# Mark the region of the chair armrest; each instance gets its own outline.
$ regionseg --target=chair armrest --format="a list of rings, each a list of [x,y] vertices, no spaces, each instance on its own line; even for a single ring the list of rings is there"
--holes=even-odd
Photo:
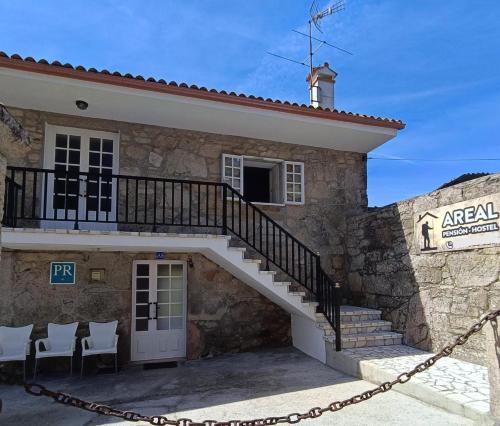
[[[93,344],[91,336],[86,336],[88,337],[83,337],[81,340],[81,345],[82,351],[87,349],[85,346],[86,343],[88,345],[88,349],[91,349],[93,346]]]
[[[0,345],[0,355],[3,354],[3,350],[1,344]]]
[[[50,346],[49,339],[47,338],[41,338],[43,339],[38,339],[35,341],[35,345],[36,353],[42,352],[44,352],[40,350],[40,343],[43,343],[46,351],[50,350]]]
[[[73,339],[72,343],[71,344],[71,349],[74,353],[75,350],[77,338],[77,337],[76,335]]]
[[[114,344],[114,348],[116,349],[117,347],[119,336],[118,334],[115,335]]]

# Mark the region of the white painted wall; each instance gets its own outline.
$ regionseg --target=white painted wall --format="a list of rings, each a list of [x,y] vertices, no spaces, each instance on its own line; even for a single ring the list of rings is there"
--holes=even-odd
[[[310,356],[326,364],[326,350],[324,338],[324,331],[318,327],[314,321],[308,318],[293,314],[291,316],[291,325],[293,346]]]

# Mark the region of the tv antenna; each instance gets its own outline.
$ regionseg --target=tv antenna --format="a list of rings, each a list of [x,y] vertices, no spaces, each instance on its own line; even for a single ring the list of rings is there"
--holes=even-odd
[[[314,25],[319,32],[322,33],[321,26],[322,19],[328,16],[341,11],[345,10],[345,4],[343,0],[341,0],[321,11],[318,8],[316,0],[313,0],[310,9],[310,18],[308,22],[309,28],[309,32],[308,36],[309,40],[309,48],[310,86],[311,96],[312,98],[313,82],[313,56],[316,51],[324,45],[328,45],[327,41],[319,40],[322,42],[317,49],[313,51],[313,45],[312,26]]]
[[[349,55],[353,55],[353,53],[332,44],[324,40],[317,38],[312,35],[312,25],[321,33],[323,33],[321,26],[322,19],[335,13],[345,10],[345,5],[344,0],[339,1],[324,9],[320,10],[317,5],[317,0],[313,0],[310,9],[310,18],[308,22],[309,28],[308,34],[295,30],[292,31],[303,36],[308,37],[309,41],[309,52],[308,57],[309,61],[306,59],[300,61],[270,52],[266,52],[268,54],[284,60],[308,67],[310,71],[310,83],[311,97],[312,93],[313,82],[312,78],[313,72],[313,56],[319,49],[325,45],[338,50]],[[313,40],[319,42],[319,45],[313,50]]]

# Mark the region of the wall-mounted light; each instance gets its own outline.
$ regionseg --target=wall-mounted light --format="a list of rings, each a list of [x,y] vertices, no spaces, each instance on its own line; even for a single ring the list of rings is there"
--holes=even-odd
[[[80,100],[76,100],[75,103],[78,109],[82,110],[86,110],[88,107],[88,103],[86,101]]]
[[[102,283],[105,279],[105,269],[90,269],[90,282],[98,283],[100,282]]]
[[[193,256],[188,256],[187,259],[187,265],[191,268],[193,268],[194,267],[194,263],[192,257]]]

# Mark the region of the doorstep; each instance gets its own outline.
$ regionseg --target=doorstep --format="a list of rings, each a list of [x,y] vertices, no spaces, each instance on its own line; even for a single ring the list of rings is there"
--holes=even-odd
[[[418,373],[407,383],[393,386],[393,390],[416,398],[422,401],[485,424],[491,424],[491,418],[489,414],[489,385],[487,367],[447,357],[438,360],[435,365],[422,373]],[[385,346],[345,349],[340,352],[335,352],[333,348],[327,348],[327,364],[331,367],[352,375],[377,384],[393,380],[401,373],[412,369],[418,364],[424,361],[434,354],[404,345]]]

